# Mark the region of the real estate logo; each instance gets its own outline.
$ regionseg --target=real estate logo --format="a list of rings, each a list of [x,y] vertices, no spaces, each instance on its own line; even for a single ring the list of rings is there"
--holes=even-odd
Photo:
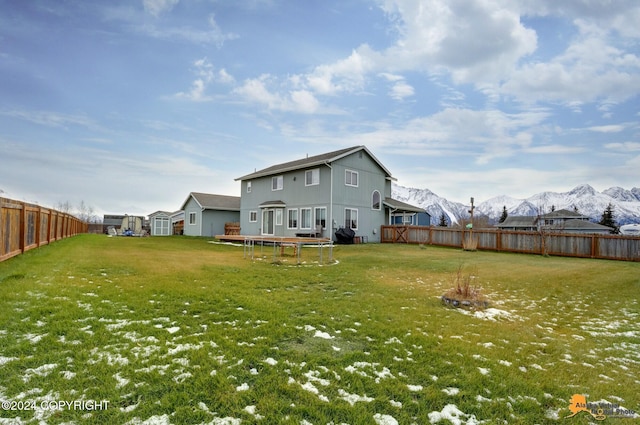
[[[618,404],[611,403],[604,401],[592,402],[588,402],[585,395],[575,394],[570,399],[569,409],[572,414],[566,417],[567,418],[573,417],[582,412],[585,412],[593,417],[593,419],[600,421],[610,418],[636,418],[637,416],[635,411],[622,407]]]

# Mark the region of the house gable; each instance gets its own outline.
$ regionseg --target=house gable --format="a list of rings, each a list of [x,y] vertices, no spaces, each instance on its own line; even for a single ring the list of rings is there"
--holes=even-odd
[[[357,146],[274,165],[235,179],[241,181],[241,206],[240,211],[241,233],[247,235],[292,236],[313,233],[308,231],[322,227],[324,237],[333,237],[335,231],[342,226],[352,227],[360,235],[367,235],[370,240],[379,242],[379,227],[389,221],[389,207],[385,202],[391,195],[391,172],[364,146]]]

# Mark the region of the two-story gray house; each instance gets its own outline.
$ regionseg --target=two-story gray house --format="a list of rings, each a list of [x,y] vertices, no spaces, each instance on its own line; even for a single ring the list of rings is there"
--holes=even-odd
[[[380,242],[380,225],[391,223],[391,214],[398,214],[398,204],[391,199],[391,189],[392,175],[376,157],[364,146],[356,146],[275,165],[235,179],[241,181],[240,213],[241,235],[289,236],[313,236],[333,238],[335,231],[344,226],[355,230],[356,236],[364,237],[370,242]],[[417,207],[410,207],[408,212],[425,211]]]

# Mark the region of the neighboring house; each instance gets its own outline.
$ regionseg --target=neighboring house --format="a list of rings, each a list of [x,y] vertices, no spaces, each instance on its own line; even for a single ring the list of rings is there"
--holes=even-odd
[[[235,196],[231,196],[191,192],[180,209],[184,211],[184,227],[183,234],[190,236],[212,236],[224,234],[225,222],[240,222],[240,198]]]
[[[612,229],[606,226],[590,222],[589,217],[570,210],[563,209],[539,216],[508,216],[503,223],[496,224],[496,227],[505,230],[528,231],[537,231],[544,230],[550,232],[581,233],[588,233],[609,234]]]
[[[572,220],[589,221],[589,217],[582,215],[577,212],[564,209],[560,209],[540,216],[538,221],[540,225],[549,226],[557,226],[561,225],[567,221]]]
[[[164,236],[182,234],[182,232],[184,221],[184,211],[180,210],[172,213],[164,211],[157,211],[149,215],[150,231],[151,236]]]
[[[431,216],[422,208],[418,207],[390,198],[385,198],[384,205],[390,209],[390,224],[395,225],[429,226],[431,225]]]
[[[237,178],[241,183],[240,222],[242,235],[304,236],[311,235],[334,239],[334,232],[343,226],[355,230],[356,236],[366,236],[369,242],[380,242],[380,225],[392,223],[392,214],[400,214],[404,211],[410,215],[424,210],[404,204],[404,208],[397,209],[390,202],[392,175],[377,158],[364,146],[356,146],[275,165]]]
[[[509,216],[501,223],[499,223],[495,226],[503,230],[522,231],[537,231],[537,217],[533,216]]]

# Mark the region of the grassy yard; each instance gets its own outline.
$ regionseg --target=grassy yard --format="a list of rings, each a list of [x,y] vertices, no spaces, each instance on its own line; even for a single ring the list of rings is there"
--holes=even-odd
[[[100,235],[83,235],[52,244],[0,263],[0,402],[0,424],[47,423],[102,424],[430,424],[504,424],[587,423],[594,419],[585,411],[567,420],[571,395],[584,394],[589,402],[606,401],[640,412],[640,263],[464,251],[446,248],[372,244],[335,247],[333,254],[336,264],[314,265],[318,250],[303,248],[303,264],[298,266],[292,256],[275,264],[270,256],[263,260],[244,259],[242,247],[208,243],[208,239],[181,237],[155,238],[110,238]],[[489,310],[474,313],[444,307],[439,298],[451,286],[459,266],[492,301]],[[609,417],[604,422],[630,424],[635,419]]]

